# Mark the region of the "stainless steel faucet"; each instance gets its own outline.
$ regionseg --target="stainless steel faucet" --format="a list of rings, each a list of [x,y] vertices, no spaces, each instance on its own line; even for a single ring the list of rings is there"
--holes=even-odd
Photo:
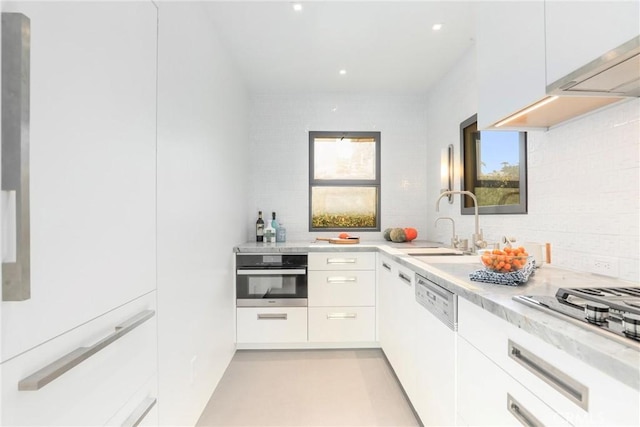
[[[452,224],[452,231],[451,246],[453,249],[457,249],[460,242],[457,235],[456,236],[455,227],[455,222],[453,218],[449,217],[438,217],[435,221],[434,225],[437,227],[437,225],[438,221],[446,219],[446,220],[450,220]]]
[[[485,248],[487,244],[483,237],[481,229],[479,227],[479,217],[478,204],[476,196],[472,193],[468,191],[448,190],[442,192],[437,200],[436,205],[436,212],[439,212],[439,204],[442,198],[450,195],[457,194],[462,194],[467,195],[472,198],[474,203],[475,221],[475,232],[472,237],[472,248],[473,250]]]

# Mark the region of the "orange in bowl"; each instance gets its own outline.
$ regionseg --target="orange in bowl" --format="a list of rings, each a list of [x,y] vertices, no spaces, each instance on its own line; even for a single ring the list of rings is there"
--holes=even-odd
[[[480,257],[482,262],[485,267],[492,271],[502,273],[507,273],[517,271],[523,268],[528,263],[531,258],[523,247],[519,247],[517,248],[505,248],[502,250],[495,249],[491,251],[484,252]]]

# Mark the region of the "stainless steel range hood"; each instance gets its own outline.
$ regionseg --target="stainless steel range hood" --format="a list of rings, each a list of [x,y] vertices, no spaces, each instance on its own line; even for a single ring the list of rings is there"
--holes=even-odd
[[[596,59],[557,81],[547,86],[547,93],[551,95],[603,96],[640,97],[640,35],[630,40],[626,43]]]
[[[547,96],[496,123],[491,127],[496,129],[517,128],[546,128],[631,97],[640,97],[640,36],[637,36],[622,45],[610,51],[546,87]]]

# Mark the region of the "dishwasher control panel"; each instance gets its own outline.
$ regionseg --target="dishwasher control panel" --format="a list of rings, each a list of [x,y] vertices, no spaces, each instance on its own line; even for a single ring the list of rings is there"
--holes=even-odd
[[[421,276],[416,273],[416,278],[415,293],[416,301],[454,331],[457,330],[457,295],[450,291]]]

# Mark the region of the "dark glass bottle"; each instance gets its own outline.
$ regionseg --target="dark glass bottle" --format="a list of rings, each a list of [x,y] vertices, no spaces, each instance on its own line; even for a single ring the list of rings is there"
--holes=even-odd
[[[264,221],[262,218],[262,211],[259,211],[259,215],[257,220],[256,223],[256,241],[259,242],[263,242],[264,238]]]

